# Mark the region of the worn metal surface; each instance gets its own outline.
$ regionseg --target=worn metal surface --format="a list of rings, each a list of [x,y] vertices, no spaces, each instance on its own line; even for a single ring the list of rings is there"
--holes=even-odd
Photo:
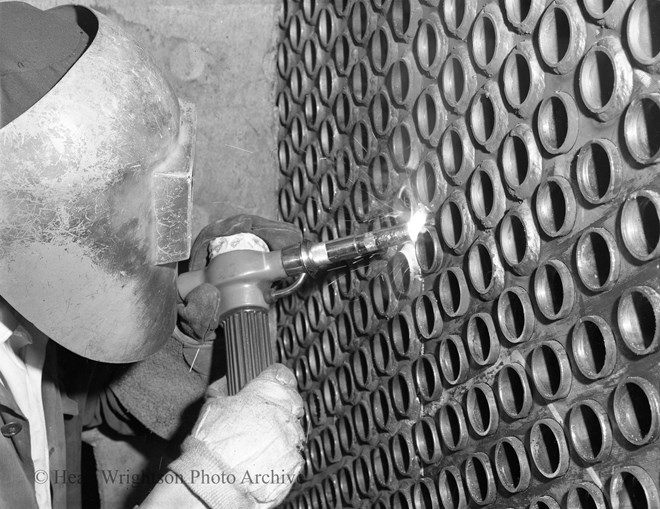
[[[295,370],[307,408],[306,418],[310,431],[305,467],[284,508],[322,507],[660,508],[660,372],[658,366],[660,343],[660,178],[656,170],[660,155],[660,9],[657,2],[642,0],[591,1],[283,0],[278,51],[280,133],[278,154],[281,172],[280,208],[284,218],[299,225],[311,239],[327,239],[400,221],[402,210],[424,209],[435,224],[406,250],[328,274],[325,281],[279,304],[278,356]]]
[[[176,296],[176,261],[189,257],[190,233],[193,125],[195,112],[189,108],[181,109],[177,98],[148,55],[114,23],[98,12],[98,30],[92,44],[64,77],[30,109],[0,130],[0,287],[3,297],[20,313],[50,337],[72,351],[92,359],[113,362],[127,362],[142,359],[159,349],[174,327]]]

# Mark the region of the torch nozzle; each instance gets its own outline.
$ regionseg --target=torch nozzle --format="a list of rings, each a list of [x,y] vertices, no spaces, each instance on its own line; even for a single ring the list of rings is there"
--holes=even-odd
[[[383,251],[391,247],[401,245],[411,240],[411,232],[410,227],[408,223],[352,236],[350,236],[324,242],[312,242],[306,241],[299,245],[291,246],[282,250],[282,262],[285,270],[289,276],[306,273],[312,276],[321,271],[340,263],[355,260],[368,255]]]

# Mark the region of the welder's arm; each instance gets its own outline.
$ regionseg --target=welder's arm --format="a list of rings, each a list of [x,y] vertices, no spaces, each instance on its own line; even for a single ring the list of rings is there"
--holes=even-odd
[[[152,492],[139,509],[170,507],[180,508],[185,503],[187,509],[195,507],[228,508],[253,508],[266,509],[277,505],[286,497],[302,466],[300,450],[305,438],[299,419],[303,413],[303,402],[295,387],[295,376],[284,365],[276,364],[266,369],[235,396],[229,397],[222,395],[217,382],[210,386],[207,400],[192,433],[183,443],[183,454],[169,466],[170,471],[164,478],[177,479],[177,483],[162,482]]]

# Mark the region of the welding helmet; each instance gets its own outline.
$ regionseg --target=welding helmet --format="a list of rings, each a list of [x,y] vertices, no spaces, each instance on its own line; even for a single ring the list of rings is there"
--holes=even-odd
[[[176,323],[176,262],[189,256],[194,120],[193,108],[180,102],[147,53],[130,39],[118,25],[99,13],[87,9],[87,17],[93,19],[95,33],[86,50],[54,87],[23,113],[0,129],[0,293],[18,313],[67,349],[88,358],[109,362],[128,362],[142,359],[154,352],[170,337]]]

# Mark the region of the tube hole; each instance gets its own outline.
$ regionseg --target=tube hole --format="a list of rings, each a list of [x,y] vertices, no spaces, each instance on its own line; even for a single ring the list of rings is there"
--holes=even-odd
[[[407,257],[403,253],[398,252],[391,259],[389,265],[389,274],[391,278],[391,282],[396,295],[399,297],[409,295],[412,284],[412,279],[411,268]]]
[[[439,376],[434,359],[428,355],[423,355],[417,360],[415,372],[419,393],[425,401],[431,401],[438,395],[440,387],[439,380]]]
[[[492,320],[489,315],[482,313],[473,315],[468,322],[467,334],[468,348],[471,354],[473,361],[480,366],[484,366],[494,362],[499,353],[499,345]]]
[[[541,474],[547,478],[555,478],[564,474],[568,466],[568,452],[561,426],[554,421],[551,420],[537,421],[533,427],[530,436],[530,447],[533,461]]]
[[[371,152],[372,144],[372,138],[370,135],[370,131],[368,123],[364,120],[359,120],[354,128],[351,139],[351,145],[357,161],[361,162],[365,162],[369,153]]]
[[[399,166],[404,167],[409,166],[412,154],[412,141],[411,134],[406,124],[398,124],[394,130],[391,140],[391,148],[393,159]]]
[[[542,292],[543,296],[540,300],[543,301],[542,307],[543,306],[547,307],[552,315],[558,314],[564,304],[564,285],[561,277],[557,270],[552,265],[546,264],[542,270],[543,285],[547,291]]]
[[[517,25],[522,24],[526,20],[530,13],[533,3],[538,0],[517,0],[515,1],[506,1],[506,5],[507,15],[511,22]]]
[[[599,460],[604,453],[608,453],[611,446],[610,432],[606,414],[600,405],[594,402],[588,402],[573,407],[570,412],[570,425],[569,427],[574,448],[581,458],[588,462],[594,462]]]
[[[653,303],[649,296],[652,291],[657,298],[653,300],[658,301],[657,294],[652,290],[642,292],[640,287],[630,289],[622,296],[618,310],[618,323],[625,343],[636,353],[649,353],[657,348],[658,338],[657,324],[659,319]]]
[[[389,334],[397,354],[403,357],[407,356],[409,352],[411,344],[411,332],[410,325],[405,315],[399,314],[389,322]]]
[[[410,446],[402,434],[397,434],[392,437],[391,445],[392,457],[395,467],[399,472],[400,474],[405,475],[409,472],[412,466],[414,451],[410,451]]]
[[[496,431],[499,417],[495,404],[494,397],[491,387],[483,383],[477,383],[468,390],[466,401],[466,412],[473,430],[479,437],[483,437]]]
[[[507,261],[514,266],[520,264],[526,255],[527,249],[527,239],[525,226],[521,218],[514,214],[508,214],[502,222],[500,235],[502,251]]]
[[[362,180],[358,180],[353,188],[352,195],[353,207],[356,218],[363,221],[367,218],[371,211],[371,195],[366,181]]]
[[[446,446],[449,450],[454,451],[463,447],[466,441],[463,417],[461,411],[461,407],[457,405],[447,404],[441,408],[439,421],[441,433]]]
[[[523,378],[525,375],[522,369],[518,370],[510,365],[502,368],[498,374],[498,386],[500,401],[502,408],[510,417],[515,418],[523,417],[522,413],[526,413],[531,402],[529,392],[527,381]]]
[[[363,389],[367,387],[371,380],[371,363],[369,357],[365,351],[365,349],[360,349],[353,354],[352,361],[352,368],[356,384]]]
[[[381,486],[389,486],[391,475],[391,462],[388,451],[384,445],[381,445],[373,451],[372,462],[374,477]]]
[[[427,273],[433,270],[436,265],[440,249],[437,243],[437,236],[432,235],[429,230],[423,230],[417,237],[415,241],[415,253],[417,262],[422,272]]]
[[[488,142],[492,138],[494,131],[496,122],[495,115],[495,109],[492,100],[486,93],[482,93],[473,105],[470,115],[472,130],[476,140],[482,145]]]
[[[443,168],[450,177],[458,174],[463,167],[464,162],[463,141],[461,138],[461,134],[455,129],[449,129],[443,138],[441,150]]]
[[[458,471],[451,467],[443,470],[440,475],[438,483],[438,488],[443,507],[447,509],[457,509],[464,507],[465,499],[462,487],[462,480]]]
[[[621,227],[624,243],[632,255],[641,260],[646,261],[656,255],[660,242],[660,215],[659,204],[652,193],[639,193],[626,202],[623,208],[621,216]]]
[[[493,261],[491,253],[483,243],[476,243],[470,251],[468,258],[468,263],[470,279],[477,292],[481,294],[487,292],[493,282]]]
[[[550,66],[554,66],[561,62],[566,56],[569,50],[573,35],[570,20],[566,11],[558,7],[554,7],[546,13],[541,22],[539,33],[539,43],[542,55],[544,59]]]
[[[444,15],[446,22],[454,31],[463,24],[466,14],[466,2],[461,0],[452,0],[444,2]]]
[[[616,0],[584,0],[585,5],[588,8],[589,12],[601,17],[607,12],[614,2]]]
[[[353,123],[354,119],[353,117],[354,109],[353,105],[350,99],[350,95],[347,91],[343,91],[337,95],[332,110],[338,129],[344,133],[348,130]]]
[[[301,23],[300,16],[294,16],[291,20],[289,25],[288,32],[288,39],[293,49],[297,51],[300,49],[300,45],[302,41],[302,27]]]
[[[441,210],[441,223],[440,227],[443,238],[450,248],[456,247],[460,242],[463,235],[463,227],[461,211],[457,203],[453,201],[447,201]]]
[[[346,311],[338,316],[335,322],[337,331],[337,337],[339,345],[342,351],[348,351],[351,345],[351,342],[355,336],[353,324],[352,320]]]
[[[515,448],[507,441],[501,441],[498,445],[496,455],[496,463],[498,468],[498,472],[501,482],[508,491],[513,492],[518,491],[522,480],[522,468],[521,461]]]
[[[341,149],[338,153],[336,159],[336,176],[339,186],[345,189],[351,186],[356,179],[355,172],[356,171],[355,164],[352,159],[350,149]]]
[[[417,101],[414,111],[414,119],[422,138],[428,140],[437,127],[438,117],[439,113],[436,106],[433,96],[428,92],[424,92]]]
[[[544,399],[549,400],[559,399],[566,396],[570,388],[571,381],[570,368],[565,352],[560,344],[555,342],[551,342],[541,345],[535,348],[532,355],[531,368],[534,381],[538,391]]]
[[[416,172],[414,181],[416,194],[420,201],[427,206],[434,202],[438,194],[438,181],[433,164],[427,160]]]
[[[435,300],[429,293],[425,293],[415,302],[415,310],[417,326],[420,334],[423,338],[428,339],[438,332],[440,331],[436,330],[441,327],[442,323],[438,308]]]
[[[335,143],[334,139],[335,133],[332,123],[328,117],[327,119],[322,122],[320,128],[320,136],[321,146],[323,154],[327,156],[333,153]]]
[[[576,490],[577,496],[577,500],[578,504],[576,509],[601,509],[603,505],[599,505],[592,495],[589,491],[581,487],[577,487]]]
[[[327,365],[334,365],[337,360],[338,350],[338,346],[337,342],[335,328],[330,327],[321,334],[320,340],[323,356]]]
[[[465,469],[466,483],[472,497],[479,505],[484,504],[487,498],[494,488],[491,478],[490,466],[487,457],[483,458],[479,455],[472,455],[467,461]]]
[[[474,412],[473,417],[473,422],[478,432],[484,433],[490,427],[491,421],[490,407],[489,406],[486,394],[480,390],[475,390],[475,403],[469,411]]]
[[[525,56],[520,53],[515,53],[507,62],[505,68],[504,91],[508,102],[515,108],[520,107],[528,98],[530,93],[532,76],[530,64]]]
[[[634,55],[645,63],[657,59],[660,52],[660,35],[657,29],[660,24],[660,7],[654,2],[649,0],[635,3],[635,8],[631,12],[629,23],[629,28],[627,36]]]
[[[513,292],[506,292],[501,301],[504,309],[504,326],[511,337],[517,338],[521,337],[524,331],[527,319],[524,305],[519,296]]]
[[[454,385],[463,380],[466,376],[465,369],[467,365],[467,359],[465,359],[465,352],[459,336],[449,336],[442,342],[439,354],[441,371],[449,384]]]
[[[488,16],[483,15],[478,18],[473,28],[473,52],[474,58],[478,65],[483,68],[488,66],[491,62],[495,54],[499,41],[497,30],[492,19]]]
[[[616,348],[615,341],[610,328],[602,318],[595,316],[583,317],[576,325],[572,337],[572,343],[573,353],[577,367],[583,375],[592,380],[608,376],[613,369],[616,361]]]
[[[405,36],[409,29],[412,17],[412,8],[409,0],[394,0],[391,6],[390,12],[393,30],[397,37],[401,38]]]
[[[343,499],[346,504],[350,504],[355,494],[354,489],[354,485],[353,478],[348,467],[342,467],[337,474],[337,478],[341,495]]]
[[[384,72],[390,57],[388,37],[388,33],[384,27],[379,26],[374,33],[369,44],[369,54],[374,70],[379,73]]]
[[[354,380],[353,375],[351,371],[348,366],[342,366],[336,372],[338,384],[339,391],[341,399],[346,403],[351,401],[355,393]]]
[[[327,49],[334,40],[336,36],[335,18],[334,17],[331,9],[326,6],[320,12],[317,24],[317,29],[319,36],[319,41],[323,48]]]
[[[436,27],[431,23],[427,21],[423,21],[418,28],[415,44],[416,54],[420,66],[424,71],[428,72],[435,63],[436,59],[438,58],[439,46],[438,33]]]
[[[386,388],[382,386],[379,386],[374,394],[372,402],[373,402],[373,406],[374,420],[377,426],[382,430],[388,430],[393,416],[391,410],[391,405],[389,396]]]
[[[393,368],[393,358],[390,340],[388,336],[382,330],[374,336],[372,344],[372,353],[374,365],[377,371],[382,374],[388,374]]]
[[[634,466],[629,466],[622,469],[613,476],[611,490],[611,499],[612,507],[619,509],[657,509],[658,493],[654,481],[644,469]]]
[[[626,439],[634,445],[642,445],[654,439],[658,431],[658,394],[654,387],[646,380],[637,378],[630,378],[616,386],[614,398],[614,416],[620,430]]]
[[[613,188],[620,166],[616,147],[607,140],[598,140],[584,146],[578,153],[577,172],[578,183],[585,198],[591,203],[598,204],[606,200],[608,196],[616,192]]]
[[[537,193],[536,206],[537,218],[542,229],[545,233],[551,237],[555,237],[567,234],[574,225],[576,212],[575,201],[570,185],[567,180],[562,177],[550,177],[546,182],[541,185]]]
[[[530,161],[527,146],[524,140],[518,136],[509,136],[506,141],[503,148],[503,170],[506,181],[513,187],[520,187],[527,179],[530,166]]]
[[[386,274],[380,272],[371,282],[371,292],[373,300],[374,308],[379,315],[386,316],[392,305],[393,296],[390,282]]]
[[[292,71],[289,77],[289,86],[291,90],[292,97],[296,102],[300,102],[302,98],[303,88],[303,75],[301,70],[299,67],[295,67]]]
[[[633,152],[633,156],[641,162],[650,162],[655,159],[660,151],[660,126],[658,126],[657,119],[660,118],[660,104],[649,97],[642,97],[630,106],[626,116],[625,135],[629,149]]]
[[[394,101],[398,104],[403,104],[408,101],[411,90],[411,71],[405,60],[400,60],[393,64],[390,73],[389,86],[390,84],[390,92]]]
[[[361,44],[368,34],[369,20],[369,12],[367,7],[362,0],[354,5],[351,14],[351,31],[356,43]]]
[[[573,285],[569,271],[563,263],[555,260],[545,263],[537,270],[534,280],[534,290],[537,303],[542,314],[547,318],[551,320],[556,320],[566,317],[572,309],[574,300],[574,294]]]
[[[540,134],[547,146],[554,150],[560,150],[566,141],[570,122],[565,103],[557,96],[552,96],[542,107],[539,114]]]
[[[352,48],[348,33],[344,32],[338,37],[334,47],[334,61],[338,72],[343,75],[346,73],[350,64]]]
[[[380,198],[387,196],[391,191],[393,183],[392,180],[392,166],[390,160],[384,155],[380,153],[373,161],[369,168],[368,173],[372,189],[375,195]]]
[[[491,177],[486,171],[479,171],[474,175],[471,188],[471,202],[476,215],[480,218],[485,218],[491,215],[495,201],[495,194],[493,182]]]
[[[458,104],[465,93],[466,86],[465,79],[465,70],[462,62],[460,58],[456,56],[450,56],[446,62],[443,71],[442,81],[443,87],[443,92],[446,100],[450,106],[455,106]]]
[[[454,317],[462,315],[466,312],[469,304],[469,295],[468,290],[464,276],[461,270],[457,268],[452,268],[442,273],[438,282],[438,293],[442,308],[449,317]]]
[[[616,83],[616,71],[613,60],[608,53],[600,50],[589,51],[583,62],[579,77],[585,82],[581,89],[584,95],[583,98],[585,104],[590,110],[595,111],[603,109],[610,101],[614,94]]]
[[[351,86],[354,98],[359,103],[363,103],[367,98],[369,90],[369,70],[365,61],[360,61],[354,67],[351,73]]]
[[[382,136],[386,134],[390,126],[392,117],[392,110],[388,94],[384,92],[378,92],[374,97],[370,106],[369,112],[374,132],[380,136]]]
[[[614,272],[618,266],[618,258],[612,258],[617,255],[612,251],[613,248],[603,234],[595,230],[590,230],[579,239],[577,249],[577,259],[578,273],[583,283],[590,289],[594,291],[603,291],[612,284],[618,275]]]

